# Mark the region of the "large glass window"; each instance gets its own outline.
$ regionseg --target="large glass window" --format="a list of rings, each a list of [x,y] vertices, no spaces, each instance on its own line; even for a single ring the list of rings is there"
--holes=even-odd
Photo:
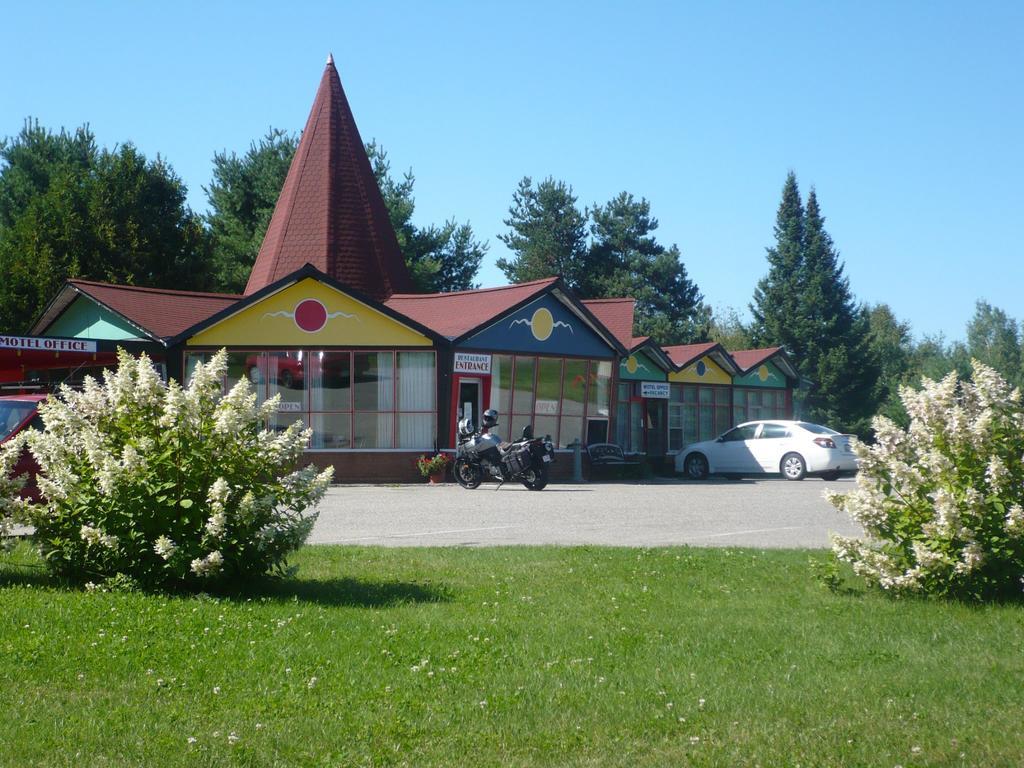
[[[510,439],[517,439],[525,426],[532,425],[535,436],[549,436],[561,448],[569,447],[576,441],[606,442],[608,438],[610,377],[612,369],[610,361],[565,358],[501,355],[494,354],[491,359],[490,407],[499,411],[499,434]]]
[[[770,419],[784,419],[789,418],[786,406],[786,391],[781,389],[753,388],[735,388],[733,392],[733,415],[734,423],[738,424],[747,421]]]
[[[224,387],[229,388],[243,376],[249,376],[260,400],[280,394],[281,402],[277,413],[269,418],[268,427],[280,431],[299,419],[313,428],[310,449],[382,449],[394,448],[429,449],[434,446],[436,419],[436,367],[434,351],[410,351],[276,350],[229,351]],[[186,377],[190,376],[198,362],[208,360],[212,352],[187,352],[185,360]]]

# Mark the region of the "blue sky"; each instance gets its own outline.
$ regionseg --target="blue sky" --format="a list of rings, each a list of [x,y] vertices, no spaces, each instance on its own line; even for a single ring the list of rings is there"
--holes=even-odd
[[[479,278],[485,286],[505,283],[493,260],[507,252],[498,239],[518,178],[554,176],[573,185],[582,205],[603,202],[623,189],[650,200],[661,242],[679,244],[687,268],[712,306],[746,309],[756,282],[766,271],[765,255],[785,174],[795,170],[803,191],[814,185],[858,300],[889,303],[918,335],[940,333],[959,339],[979,297],[1024,319],[1024,3],[881,2],[685,3],[227,3],[52,3],[8,5],[0,57],[0,135],[14,135],[28,115],[53,128],[90,123],[101,145],[131,140],[149,155],[163,154],[190,187],[190,205],[204,211],[213,152],[221,149],[243,151],[270,126],[299,130],[306,120],[328,51],[332,51],[363,138],[377,140],[388,150],[394,170],[414,169],[418,224],[467,219],[492,248]]]

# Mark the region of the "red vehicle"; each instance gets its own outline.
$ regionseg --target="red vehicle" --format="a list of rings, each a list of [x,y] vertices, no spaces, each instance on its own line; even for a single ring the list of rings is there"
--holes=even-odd
[[[5,442],[23,430],[31,428],[42,429],[42,420],[38,412],[38,404],[46,399],[47,395],[25,394],[17,395],[0,396],[0,443]],[[21,494],[24,498],[39,499],[39,493],[35,479],[39,469],[38,465],[27,448],[15,466],[14,475],[25,473],[29,476]]]

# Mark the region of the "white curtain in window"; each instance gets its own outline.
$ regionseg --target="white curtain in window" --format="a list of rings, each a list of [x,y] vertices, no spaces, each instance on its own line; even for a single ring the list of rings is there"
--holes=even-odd
[[[394,411],[394,352],[379,352],[377,356],[377,389],[378,411]],[[377,421],[377,447],[391,447],[393,440],[393,418],[385,418],[379,417]]]
[[[398,352],[399,403],[399,448],[429,449],[433,447],[434,441],[435,419],[434,413],[435,403],[434,390],[435,378],[434,354],[430,352]],[[407,411],[418,411],[421,413],[411,413]]]
[[[434,386],[435,382],[434,357],[433,352],[398,352],[399,372],[399,411],[434,411]]]

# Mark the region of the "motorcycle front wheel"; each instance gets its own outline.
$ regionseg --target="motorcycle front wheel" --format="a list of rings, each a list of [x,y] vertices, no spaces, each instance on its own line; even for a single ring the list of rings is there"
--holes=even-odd
[[[542,490],[548,484],[548,474],[547,467],[543,465],[537,469],[527,468],[521,477],[522,484],[529,490],[538,491]]]
[[[469,489],[475,489],[481,484],[483,477],[482,470],[479,464],[460,458],[455,461],[453,468],[453,473],[458,484],[464,488]]]

